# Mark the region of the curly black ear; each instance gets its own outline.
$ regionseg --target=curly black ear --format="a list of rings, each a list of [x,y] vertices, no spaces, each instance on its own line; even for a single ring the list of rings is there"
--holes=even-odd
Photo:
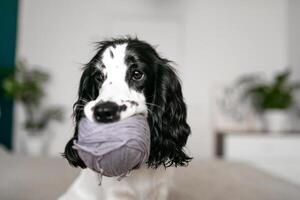
[[[148,165],[151,167],[157,167],[160,165],[167,167],[174,165],[175,166],[185,166],[192,158],[185,153],[183,148],[186,145],[187,139],[190,134],[190,128],[186,121],[187,113],[186,106],[183,97],[180,82],[174,70],[168,60],[160,59],[160,63],[156,73],[158,74],[155,79],[155,90],[152,102],[152,106],[149,107],[151,111],[148,118],[151,131],[151,150]]]
[[[63,157],[65,157],[71,166],[77,167],[86,168],[86,166],[82,160],[80,158],[78,154],[76,149],[73,148],[74,141],[78,140],[77,139],[77,136],[75,136],[77,131],[75,131],[74,137],[72,137],[66,145],[65,150],[63,154]]]
[[[93,65],[93,59],[84,69],[84,71],[81,77],[80,82],[78,93],[78,98],[76,102],[74,103],[73,108],[73,115],[75,123],[75,131],[74,136],[70,139],[65,148],[65,150],[63,154],[62,155],[68,160],[69,164],[75,167],[79,167],[84,168],[86,167],[84,163],[80,158],[78,154],[76,149],[73,148],[74,141],[76,141],[78,137],[78,125],[81,118],[84,117],[84,113],[83,109],[85,104],[90,101],[95,99],[98,95],[101,84],[95,77],[95,76],[99,76],[98,72],[100,71]]]

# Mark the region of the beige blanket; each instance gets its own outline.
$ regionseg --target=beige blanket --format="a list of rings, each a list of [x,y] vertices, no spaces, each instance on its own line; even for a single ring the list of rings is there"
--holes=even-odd
[[[238,163],[229,163],[221,161],[198,161],[194,160],[189,167],[176,169],[174,185],[171,191],[170,200],[300,200],[300,188],[292,184],[262,172],[246,165]],[[66,161],[61,158],[33,158],[21,156],[11,155],[0,149],[0,200],[54,200],[67,189],[78,173],[78,170],[71,168],[67,165]]]

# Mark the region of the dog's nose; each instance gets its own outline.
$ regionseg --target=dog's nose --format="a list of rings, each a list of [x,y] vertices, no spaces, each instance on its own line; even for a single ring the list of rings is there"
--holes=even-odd
[[[116,103],[108,101],[109,102],[102,102],[95,105],[94,110],[94,119],[98,122],[110,122],[118,120],[120,117],[119,107]]]

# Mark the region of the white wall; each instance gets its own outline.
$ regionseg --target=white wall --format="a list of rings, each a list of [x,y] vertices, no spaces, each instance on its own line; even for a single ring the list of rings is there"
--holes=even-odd
[[[155,0],[130,0],[116,1],[94,0],[88,1],[74,0],[70,1],[66,0],[22,0],[20,10],[18,48],[18,56],[26,58],[31,64],[40,64],[54,76],[47,90],[49,94],[46,102],[63,104],[66,108],[67,120],[62,124],[56,124],[51,127],[56,134],[55,140],[52,145],[51,154],[56,155],[63,150],[64,145],[72,133],[72,123],[70,119],[72,105],[75,99],[80,73],[80,65],[89,61],[93,53],[93,43],[106,37],[128,33],[137,33],[139,37],[159,45],[158,49],[164,55],[178,63],[177,67],[181,75],[185,97],[189,108],[189,120],[193,133],[188,143],[189,149],[196,158],[210,157],[212,153],[213,134],[211,125],[210,98],[212,87],[216,82],[230,81],[240,74],[256,71],[268,73],[288,65],[288,25],[287,0],[219,0],[201,1],[167,0],[163,1]],[[19,107],[16,107],[16,143],[20,134],[19,123],[23,118]]]
[[[190,4],[187,16],[186,62],[185,64],[189,69],[184,72],[184,87],[190,110],[189,114],[194,133],[190,140],[191,150],[196,157],[201,156],[208,156],[212,154],[213,136],[211,121],[210,97],[215,82],[226,82],[232,80],[241,74],[258,71],[268,73],[272,72],[287,65],[287,8],[286,1],[262,0],[251,0],[243,1],[231,0],[229,1],[202,1],[196,4]]]
[[[295,68],[295,72],[297,73],[297,77],[300,77],[300,19],[300,1],[298,0],[289,0],[289,22],[288,26],[289,34],[289,64]]]

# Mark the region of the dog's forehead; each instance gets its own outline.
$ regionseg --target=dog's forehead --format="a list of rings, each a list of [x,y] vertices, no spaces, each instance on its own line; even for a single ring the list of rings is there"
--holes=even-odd
[[[122,68],[125,64],[126,51],[127,43],[123,44],[120,44],[112,46],[107,47],[103,53],[102,58],[102,62],[104,65],[106,69],[107,67],[106,71],[111,69],[114,68]]]

